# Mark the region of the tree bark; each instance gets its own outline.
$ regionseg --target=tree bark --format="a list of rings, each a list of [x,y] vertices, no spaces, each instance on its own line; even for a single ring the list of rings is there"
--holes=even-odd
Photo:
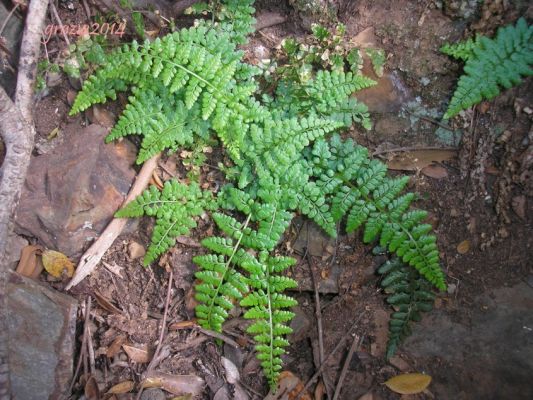
[[[12,218],[22,190],[30,160],[31,154],[33,148],[35,131],[32,118],[33,86],[35,79],[40,48],[40,41],[43,30],[48,1],[44,0],[31,0],[29,6],[21,47],[15,99],[15,105],[6,93],[4,89],[0,87],[0,134],[5,144],[6,154],[0,170],[0,318],[0,400],[9,400],[11,396],[9,377],[7,310],[7,293],[8,265],[6,255],[7,241],[12,228]]]

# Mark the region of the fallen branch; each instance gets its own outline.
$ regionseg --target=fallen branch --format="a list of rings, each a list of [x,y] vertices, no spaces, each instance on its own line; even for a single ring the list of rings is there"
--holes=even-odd
[[[6,295],[8,270],[9,266],[6,257],[6,252],[8,237],[12,229],[12,216],[19,200],[29,164],[34,141],[35,130],[33,126],[32,114],[33,86],[35,79],[40,46],[41,34],[43,30],[48,1],[35,0],[30,2],[21,46],[15,98],[15,103],[9,98],[4,89],[0,87],[0,134],[4,142],[6,153],[3,163],[0,169],[0,314],[0,400],[9,400],[11,396],[9,377],[8,343]]]
[[[69,283],[66,288],[67,291],[82,281],[86,277],[93,272],[99,262],[105,253],[124,229],[128,220],[123,218],[114,218],[105,229],[100,236],[82,256],[73,278]],[[140,171],[124,202],[124,206],[137,197],[147,187],[153,172],[157,166],[161,153],[158,153],[143,164],[143,166]]]

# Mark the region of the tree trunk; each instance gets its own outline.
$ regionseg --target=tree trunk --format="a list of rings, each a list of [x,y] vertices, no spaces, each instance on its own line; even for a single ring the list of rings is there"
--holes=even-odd
[[[0,230],[0,400],[9,399],[9,385],[7,321],[6,287],[9,267],[6,256],[7,243],[12,223],[11,218],[14,213],[24,182],[33,146],[34,128],[26,122],[21,113],[8,96],[0,86],[0,132],[6,148],[6,154],[0,172]]]
[[[32,118],[33,96],[33,86],[35,79],[44,23],[48,4],[48,0],[31,0],[29,5],[21,47],[15,99],[16,106],[6,93],[4,89],[0,87],[0,134],[4,142],[6,153],[3,163],[0,168],[0,338],[0,400],[10,400],[11,394],[10,388],[8,351],[9,347],[7,324],[8,317],[6,292],[9,266],[7,262],[6,251],[8,238],[12,228],[12,218],[23,187],[33,147],[35,131]]]

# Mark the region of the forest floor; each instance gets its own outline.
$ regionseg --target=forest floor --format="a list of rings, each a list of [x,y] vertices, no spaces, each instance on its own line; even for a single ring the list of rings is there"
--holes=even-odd
[[[440,45],[462,38],[465,31],[492,35],[498,27],[515,21],[521,14],[533,18],[532,7],[525,2],[484,1],[481,12],[467,18],[435,7],[433,1],[407,1],[364,0],[339,4],[338,19],[347,26],[347,37],[357,43],[383,48],[388,56],[383,77],[377,78],[379,84],[356,95],[370,107],[373,126],[371,132],[354,127],[348,134],[390,165],[403,156],[403,163],[391,174],[406,173],[411,176],[410,189],[421,194],[416,207],[430,211],[430,223],[434,226],[449,287],[447,292],[438,294],[434,310],[413,327],[413,333],[390,362],[385,360],[389,312],[375,270],[384,260],[363,243],[359,234],[339,236],[337,240],[328,237],[306,219],[295,218],[286,236],[285,252],[300,260],[290,273],[300,284],[293,294],[299,303],[284,367],[306,383],[318,366],[318,339],[315,289],[319,294],[325,354],[330,352],[358,317],[355,332],[360,343],[350,362],[339,399],[436,399],[533,399],[533,330],[532,195],[531,162],[533,78],[525,79],[521,85],[455,118],[453,128],[462,130],[462,142],[449,136],[449,131],[435,123],[452,95],[462,66],[439,52]],[[103,392],[125,380],[138,381],[147,364],[133,362],[120,346],[127,342],[139,352],[152,349],[159,338],[169,280],[169,270],[174,271],[167,322],[170,329],[164,340],[165,352],[157,367],[162,373],[200,375],[207,383],[205,398],[226,399],[231,388],[225,381],[223,356],[237,367],[245,394],[232,394],[229,398],[262,398],[269,392],[245,330],[245,320],[237,317],[225,326],[224,333],[240,345],[221,344],[186,324],[194,318],[193,275],[196,268],[190,259],[201,252],[197,242],[214,229],[209,221],[201,221],[190,241],[179,243],[153,267],[143,269],[138,253],[148,247],[152,222],[144,219],[131,223],[106,254],[97,270],[70,292],[84,304],[87,295],[96,296],[92,306],[90,339],[94,350],[94,377]],[[69,102],[77,84],[63,77],[34,107],[40,153],[49,153],[50,133],[56,128],[74,135],[88,123],[85,116],[68,117]],[[257,5],[258,12],[273,11],[287,14],[287,21],[254,34],[245,51],[248,62],[274,55],[284,37],[304,37],[305,20],[288,5],[264,0]],[[423,394],[405,396],[395,394],[382,384],[388,379],[403,372],[422,372],[432,376],[432,383]],[[349,339],[328,361],[321,380],[329,391],[334,389],[353,338]],[[432,169],[391,148],[419,148],[414,157],[423,157],[425,149],[435,147],[452,149],[453,154]],[[182,178],[187,171],[178,156],[163,157],[156,172],[162,181],[174,176]],[[80,4],[74,11],[59,9],[64,25],[87,19]],[[222,176],[209,167],[201,168],[207,185],[218,184]],[[106,115],[113,119],[121,106],[105,106]],[[105,117],[92,115],[88,120],[105,125]],[[81,341],[84,323],[80,317],[76,336]],[[47,282],[61,292],[66,282]],[[133,394],[115,394],[117,399],[135,398]],[[208,153],[208,164],[217,165]],[[74,393],[81,393],[79,384],[74,386]],[[307,247],[311,258],[302,257]],[[316,277],[316,289],[310,275]]]

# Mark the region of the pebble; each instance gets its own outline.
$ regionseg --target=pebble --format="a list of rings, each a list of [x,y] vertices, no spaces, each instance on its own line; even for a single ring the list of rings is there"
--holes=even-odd
[[[148,388],[150,389],[146,389],[142,392],[141,399],[142,400],[166,400],[166,396],[164,392],[160,389],[154,388]]]

